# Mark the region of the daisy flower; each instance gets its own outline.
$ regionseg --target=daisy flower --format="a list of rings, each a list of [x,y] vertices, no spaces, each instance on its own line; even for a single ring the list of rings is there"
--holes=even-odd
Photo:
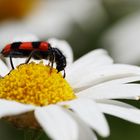
[[[132,82],[140,81],[140,68],[136,66],[121,64],[114,64],[112,59],[105,50],[99,49],[92,51],[74,62],[72,62],[72,52],[68,44],[64,41],[54,39],[50,39],[49,41],[53,47],[59,47],[63,52],[65,54],[68,61],[68,65],[66,69],[66,78],[64,79],[61,73],[57,73],[55,67],[50,74],[50,67],[42,62],[38,63],[32,62],[28,64],[19,65],[16,61],[19,59],[15,59],[14,64],[18,65],[15,70],[10,71],[10,70],[1,60],[0,63],[1,69],[0,73],[3,78],[0,79],[0,117],[13,123],[19,127],[42,128],[51,139],[58,140],[96,140],[97,138],[95,134],[92,130],[96,131],[100,135],[104,137],[109,136],[109,127],[104,115],[106,113],[129,121],[135,123],[140,124],[140,110],[133,106],[113,99],[137,99],[140,95],[140,85]]]

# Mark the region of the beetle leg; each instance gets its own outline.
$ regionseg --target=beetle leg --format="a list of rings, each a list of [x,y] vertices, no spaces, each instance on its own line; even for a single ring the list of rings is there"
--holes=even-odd
[[[47,65],[50,66],[50,60]]]
[[[10,62],[12,69],[15,69],[13,64],[12,57],[14,52],[11,51],[9,55]]]
[[[37,50],[34,50],[30,53],[29,57],[25,60],[25,64],[28,64],[30,60],[36,51]]]
[[[64,68],[64,72],[63,77],[64,79],[66,75],[65,70]]]
[[[15,69],[13,63],[12,59],[12,55],[10,55],[10,62],[12,69]]]
[[[14,66],[13,62],[12,57],[16,57],[22,55],[22,53],[17,51],[18,52],[11,51],[9,55],[10,61],[10,62],[12,69],[15,69]]]
[[[52,69],[53,67],[53,65],[55,61],[55,53],[53,51],[52,55],[51,66]]]
[[[54,61],[55,63],[55,54],[52,50],[49,60],[50,62],[48,63],[51,63],[50,70],[50,74],[52,72]]]
[[[63,76],[64,79],[66,77],[66,73],[64,68],[63,73],[64,71]],[[59,73],[61,71],[56,72]]]

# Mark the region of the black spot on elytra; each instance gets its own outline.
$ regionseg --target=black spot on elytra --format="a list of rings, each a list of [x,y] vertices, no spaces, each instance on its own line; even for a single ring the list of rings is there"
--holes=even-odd
[[[42,42],[32,42],[33,49],[34,48],[39,48],[39,47],[41,43]]]
[[[21,42],[15,42],[11,44],[11,49],[13,49],[14,50],[19,48],[19,46],[23,43]]]

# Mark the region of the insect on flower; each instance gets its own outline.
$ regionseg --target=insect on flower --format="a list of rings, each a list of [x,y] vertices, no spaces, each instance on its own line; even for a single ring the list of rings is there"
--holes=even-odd
[[[58,71],[59,72],[63,70],[64,70],[64,74],[63,77],[65,77],[66,57],[65,59],[65,57],[61,51],[57,48],[53,48],[48,42],[42,41],[38,41],[34,42],[14,42],[5,46],[1,53],[4,57],[9,57],[12,69],[14,69],[14,67],[13,63],[12,58],[16,58],[18,57],[22,58],[24,57],[28,57],[24,64],[27,64],[33,56],[34,59],[48,59],[49,61],[49,65],[51,62],[51,68],[52,68],[54,63],[56,63],[56,68]]]

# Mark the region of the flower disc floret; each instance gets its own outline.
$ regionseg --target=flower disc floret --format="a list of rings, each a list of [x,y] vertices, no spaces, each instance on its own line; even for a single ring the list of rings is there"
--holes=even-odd
[[[37,64],[33,62],[29,64],[24,64],[19,66],[15,69],[10,72],[10,73],[0,80],[0,98],[3,98],[8,100],[12,100],[27,104],[33,104],[39,106],[54,104],[58,102],[70,100],[76,98],[72,89],[70,86],[60,73],[58,73],[56,69],[52,68],[49,66],[42,63]]]

